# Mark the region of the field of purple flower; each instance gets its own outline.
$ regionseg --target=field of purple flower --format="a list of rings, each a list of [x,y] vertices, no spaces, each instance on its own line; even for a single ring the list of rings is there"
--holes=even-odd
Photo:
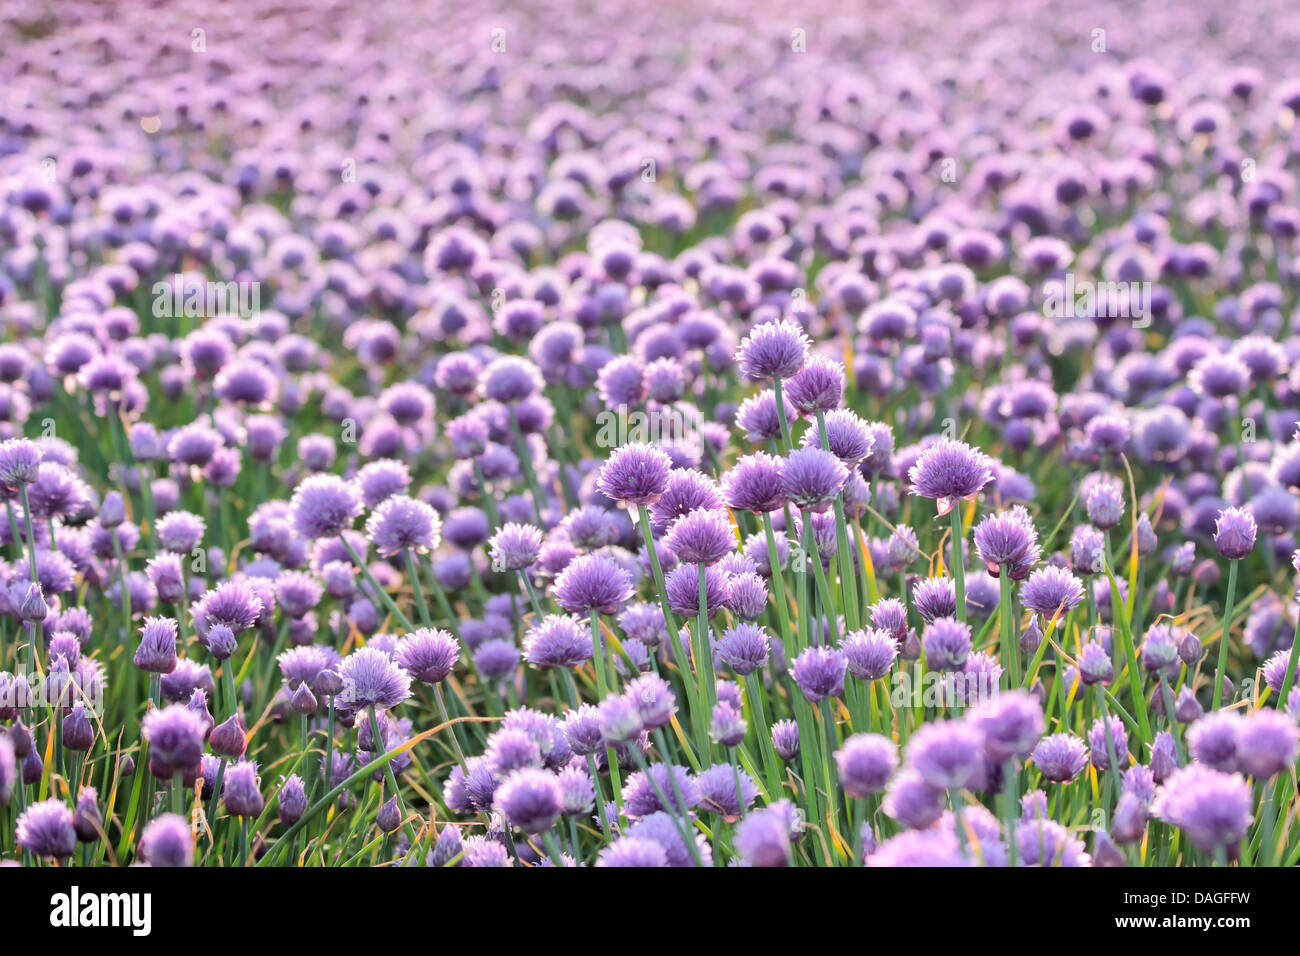
[[[0,3],[0,863],[31,866],[1294,866],[1300,859],[1296,574],[1300,572],[1300,197],[1300,14],[1279,0],[1248,13],[1210,2],[1075,5],[1049,0],[891,3],[859,14],[741,3],[705,9],[543,0],[519,8],[329,0],[248,11],[200,3]]]

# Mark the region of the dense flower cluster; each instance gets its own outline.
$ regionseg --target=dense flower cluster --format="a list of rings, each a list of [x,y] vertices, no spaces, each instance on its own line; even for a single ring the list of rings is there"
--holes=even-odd
[[[1100,5],[1130,27],[1120,39],[1058,0],[1030,0],[1023,23],[996,4],[896,4],[863,22],[815,8],[794,32],[760,2],[688,27],[675,6],[540,0],[491,25],[466,4],[276,8],[257,18],[185,0],[105,12],[74,1],[37,20],[0,16],[0,499],[0,862],[20,864],[526,866],[901,866],[1276,865],[1300,859],[1294,778],[1300,741],[1296,578],[1300,571],[1300,80],[1294,75],[1300,16],[1278,1],[1253,31],[1201,29],[1209,4]]]

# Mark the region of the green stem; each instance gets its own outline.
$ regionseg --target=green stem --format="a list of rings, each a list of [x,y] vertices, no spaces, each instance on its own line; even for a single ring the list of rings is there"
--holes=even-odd
[[[966,609],[964,571],[964,536],[962,523],[960,502],[957,502],[950,511],[950,517],[952,532],[952,572],[955,584],[956,602],[956,613],[958,621],[965,623],[967,618]]]
[[[1215,675],[1215,680],[1211,704],[1211,711],[1219,710],[1223,703],[1222,695],[1226,666],[1231,621],[1235,597],[1239,562],[1234,560],[1229,562],[1229,576],[1226,595],[1225,608]],[[1294,664],[1294,651],[1288,670]]]

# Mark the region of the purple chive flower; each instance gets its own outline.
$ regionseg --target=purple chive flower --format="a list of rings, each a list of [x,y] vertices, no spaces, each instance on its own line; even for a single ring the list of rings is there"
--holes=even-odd
[[[1214,398],[1224,398],[1229,396],[1238,395],[1248,387],[1250,379],[1250,370],[1237,356],[1230,354],[1207,354],[1198,361],[1188,374],[1188,383],[1195,391]]]
[[[134,664],[145,672],[165,674],[174,670],[177,662],[176,645],[178,629],[176,621],[170,618],[154,617],[146,617],[140,632],[142,636],[134,656]]]
[[[734,838],[736,849],[743,861],[751,867],[782,867],[789,863],[792,852],[792,834],[786,813],[773,806],[749,814],[736,828]]]
[[[1106,476],[1091,485],[1084,498],[1085,507],[1090,522],[1098,528],[1105,531],[1118,525],[1124,513],[1124,497],[1122,485],[1118,481]]]
[[[787,719],[775,722],[771,729],[771,736],[774,748],[778,756],[785,761],[790,761],[799,755],[800,747],[800,741],[798,725],[792,720]]]
[[[225,660],[231,657],[237,648],[237,640],[231,628],[223,624],[218,624],[209,625],[207,634],[201,639],[201,643],[215,659]]]
[[[676,469],[671,473],[663,494],[651,509],[651,529],[657,535],[663,535],[676,519],[698,509],[723,509],[724,502],[719,488],[711,478],[697,471],[686,469]]]
[[[632,582],[628,572],[607,556],[600,554],[591,554],[577,557],[556,577],[553,588],[555,598],[562,608],[573,613],[589,614],[593,611],[608,614],[615,614],[632,593]]]
[[[510,855],[505,845],[485,836],[476,835],[465,838],[463,848],[462,866],[480,868],[500,868],[512,866]]]
[[[758,573],[751,571],[731,575],[728,583],[727,608],[740,620],[746,622],[756,621],[766,612],[769,602],[769,595],[766,583]]]
[[[539,767],[544,763],[538,741],[524,730],[516,728],[503,728],[492,735],[489,739],[484,756],[486,769],[498,777],[503,777],[515,770],[527,767]],[[475,781],[471,779],[470,786],[476,786]],[[475,775],[471,768],[471,778]]]
[[[747,441],[758,443],[775,440],[781,437],[780,419],[775,397],[772,392],[763,392],[747,399],[741,404],[736,414],[736,424],[744,433]],[[795,419],[796,409],[783,395],[782,408],[788,422]]]
[[[678,823],[665,812],[651,814],[635,822],[628,830],[628,836],[632,838],[646,838],[658,843],[665,851],[670,866],[683,867],[696,865],[693,857],[678,828]],[[704,866],[712,866],[712,855],[710,846],[701,833],[695,837],[697,848]]]
[[[316,607],[324,593],[324,589],[318,580],[307,573],[290,571],[282,573],[276,581],[275,601],[278,607],[292,618],[302,619]]]
[[[1236,711],[1220,710],[1201,717],[1190,728],[1187,735],[1188,749],[1198,762],[1223,772],[1232,772],[1238,769],[1238,752],[1240,736],[1245,725],[1243,718]]]
[[[1257,531],[1255,519],[1249,510],[1236,507],[1229,507],[1220,512],[1216,520],[1213,538],[1215,546],[1221,555],[1229,560],[1241,560],[1250,554],[1255,546]]]
[[[602,748],[603,735],[600,726],[600,712],[595,706],[588,704],[581,704],[578,708],[567,713],[561,729],[566,741],[576,756],[586,756],[594,754]]]
[[[192,771],[199,764],[208,727],[197,715],[181,704],[173,704],[147,712],[142,725],[142,736],[149,745],[149,756],[151,768],[155,766],[163,772],[158,775],[166,777],[176,772]]]
[[[352,525],[362,508],[361,497],[354,485],[330,474],[315,474],[305,478],[295,491],[290,503],[293,525],[298,534],[312,540],[337,536]]]
[[[1037,615],[1031,615],[1030,619],[1018,641],[1021,651],[1027,655],[1032,657],[1041,645],[1044,637]]]
[[[889,778],[898,765],[897,748],[891,740],[880,735],[860,733],[848,737],[834,755],[841,784],[848,796],[855,798],[863,798],[883,790]]]
[[[648,772],[640,771],[631,775],[625,784],[622,795],[627,816],[634,819],[644,818],[658,812],[669,812],[679,816],[692,809],[700,802],[701,791],[687,769],[676,765],[669,767],[661,762],[649,765]],[[665,807],[660,797],[661,792],[671,805]]]
[[[711,812],[720,814],[727,820],[733,822],[752,805],[759,793],[757,785],[745,771],[731,764],[722,763],[708,768],[696,775],[695,782],[701,794],[699,808]]]
[[[402,820],[401,810],[397,801],[397,797],[393,796],[379,807],[376,813],[375,822],[379,829],[386,834],[391,834],[400,828]]]
[[[973,865],[971,859],[961,851],[961,846],[954,835],[939,829],[929,830],[912,830],[901,833],[883,842],[866,860],[865,865],[873,867],[964,867]]]
[[[770,654],[770,642],[766,632],[762,627],[749,623],[741,623],[724,631],[716,646],[717,657],[739,676],[746,676],[757,671],[766,664]]]
[[[677,519],[669,528],[665,542],[682,562],[709,565],[715,564],[737,547],[737,538],[729,516],[725,511],[710,509],[697,509]]]
[[[1076,528],[1071,537],[1070,548],[1070,564],[1075,573],[1085,575],[1101,573],[1104,569],[1105,557],[1105,538],[1102,532],[1089,525],[1081,525]]]
[[[435,867],[446,867],[461,856],[463,848],[459,829],[453,825],[449,825],[442,828],[435,843],[434,849],[426,856],[428,866]]]
[[[550,829],[557,821],[562,811],[561,793],[558,781],[554,774],[544,769],[528,767],[513,771],[496,791],[495,803],[505,815],[509,823],[527,834],[538,834]]]
[[[709,730],[710,739],[722,747],[735,747],[740,745],[746,736],[748,727],[740,711],[727,702],[721,701],[713,708]]]
[[[926,665],[929,669],[939,671],[951,671],[959,669],[965,662],[972,648],[972,639],[970,627],[950,617],[940,617],[932,620],[926,628],[923,637]]]
[[[1189,541],[1178,545],[1169,557],[1171,573],[1181,577],[1191,574],[1195,566],[1195,543]]]
[[[74,827],[74,814],[61,799],[54,798],[29,805],[18,817],[15,834],[17,843],[36,857],[62,860],[71,856],[76,849],[77,837]]]
[[[616,448],[602,467],[597,482],[598,488],[606,497],[632,505],[653,505],[666,490],[673,461],[662,450],[643,443],[633,443]]]
[[[0,482],[10,493],[16,493],[20,487],[32,484],[38,478],[42,456],[40,448],[34,443],[26,439],[6,439],[0,443]]]
[[[838,408],[842,402],[845,388],[845,370],[840,362],[820,355],[809,358],[800,370],[791,376],[786,384],[786,394],[793,405],[801,411],[811,415],[819,411],[828,412]]]
[[[1291,717],[1274,710],[1259,710],[1250,715],[1245,721],[1238,736],[1236,758],[1241,770],[1257,779],[1269,779],[1294,764],[1300,735],[1295,722]]]
[[[750,382],[765,382],[774,378],[788,379],[800,370],[804,364],[810,342],[797,323],[787,320],[758,324],[741,343],[736,354],[737,363],[741,374]]]
[[[984,772],[984,744],[981,732],[969,723],[950,720],[940,720],[922,726],[909,738],[906,757],[908,766],[917,772],[930,786],[940,790],[955,790],[967,787],[979,779]]]
[[[955,583],[951,578],[940,577],[919,580],[913,588],[913,602],[918,614],[927,622],[955,616],[957,607]]]
[[[963,442],[944,438],[931,445],[923,452],[909,471],[910,490],[915,495],[937,500],[939,515],[946,515],[959,501],[973,499],[993,478],[990,459],[981,452]]]
[[[372,513],[366,523],[366,533],[381,556],[390,557],[408,550],[420,554],[435,549],[441,541],[442,521],[436,510],[424,502],[404,496],[394,496],[383,501]]]
[[[1290,648],[1275,653],[1266,661],[1263,667],[1263,675],[1267,686],[1276,694],[1280,694],[1285,679],[1290,657]],[[1192,661],[1189,666],[1194,665],[1196,661]],[[1294,686],[1295,680],[1293,676],[1292,685]],[[1198,650],[1200,645],[1198,640]]]
[[[1015,836],[1020,863],[1025,866],[1036,866],[1081,867],[1090,865],[1091,861],[1081,841],[1072,836],[1069,830],[1054,821],[1038,819],[1031,821],[1025,821],[1017,828]]]
[[[647,647],[657,647],[665,637],[665,628],[663,610],[656,604],[638,602],[626,606],[618,615],[618,622],[628,639],[639,641]]]
[[[795,658],[791,666],[791,674],[802,693],[811,702],[816,703],[828,697],[838,697],[843,694],[847,662],[845,655],[839,650],[814,646],[806,649]]]
[[[1145,802],[1132,792],[1126,791],[1121,794],[1112,819],[1112,832],[1117,842],[1124,844],[1139,842],[1144,835],[1148,818],[1148,805],[1149,801]]]
[[[999,695],[970,717],[984,733],[984,747],[990,758],[997,762],[1026,758],[1034,751],[1045,730],[1045,721],[1042,707],[1035,696],[1021,691],[1011,691]]]
[[[643,729],[652,730],[668,725],[677,710],[676,697],[668,684],[661,678],[654,674],[645,674],[630,682],[625,689],[625,695],[635,708]]]
[[[18,784],[18,759],[13,742],[8,734],[0,735],[0,806],[7,805],[12,796],[13,788]],[[0,680],[0,693],[8,693],[9,689]]]
[[[1136,764],[1124,772],[1121,783],[1121,792],[1135,796],[1145,806],[1150,804],[1154,797],[1156,790],[1156,783],[1152,772],[1149,767]]]
[[[1050,619],[1059,611],[1063,613],[1072,609],[1082,602],[1084,595],[1083,584],[1067,570],[1053,565],[1049,565],[1033,572],[1020,590],[1020,598],[1024,607]]]
[[[544,380],[536,365],[529,360],[516,356],[504,356],[490,362],[480,374],[479,387],[485,397],[504,404],[514,404],[540,391],[544,385]]]
[[[881,629],[875,627],[862,630],[849,632],[840,646],[846,658],[848,671],[857,679],[870,682],[881,679],[889,673],[898,655],[898,645],[891,634]]]
[[[996,577],[1005,571],[1012,580],[1024,580],[1041,557],[1037,532],[1027,511],[1018,504],[1008,511],[988,516],[974,529],[974,541],[977,552],[991,574]]]
[[[669,867],[668,855],[659,843],[646,838],[627,836],[617,840],[601,851],[596,867]]]
[[[262,598],[248,581],[231,580],[222,582],[213,589],[204,593],[200,600],[193,606],[192,613],[195,629],[201,638],[205,639],[212,628],[219,625],[226,627],[235,637],[247,630],[256,623],[263,610]]]
[[[1082,739],[1068,733],[1058,733],[1042,738],[1034,748],[1031,758],[1047,780],[1059,783],[1067,783],[1072,781],[1082,772],[1088,761],[1089,749]]]
[[[411,696],[409,674],[385,652],[368,647],[362,647],[343,659],[337,670],[344,686],[337,699],[340,706],[353,710],[373,707],[378,711],[388,710]]]
[[[393,459],[382,459],[365,464],[357,473],[356,479],[365,507],[374,508],[389,498],[406,494],[411,482],[411,477],[407,464]]]
[[[873,627],[886,633],[900,646],[906,639],[908,630],[906,609],[902,601],[896,598],[886,598],[876,603],[871,610],[871,620]],[[953,604],[955,611],[955,593],[954,591]]]
[[[526,569],[535,563],[541,550],[543,542],[543,534],[541,530],[531,525],[508,523],[501,527],[491,539],[489,551],[494,569],[502,571],[516,571]]]
[[[699,612],[699,566],[684,563],[667,574],[665,581],[665,590],[672,613],[694,618]],[[729,577],[716,565],[705,567],[705,605],[706,615],[711,618],[726,605],[729,593]]]
[[[925,829],[940,819],[944,809],[942,788],[936,788],[914,769],[907,768],[894,776],[891,780],[881,806],[885,814],[903,826],[912,829]]]
[[[229,814],[240,817],[255,817],[261,813],[264,808],[264,801],[260,791],[260,778],[257,773],[257,763],[241,759],[228,766],[225,776],[222,794],[222,802]]]
[[[1140,649],[1141,661],[1146,670],[1154,675],[1163,672],[1170,676],[1176,676],[1180,661],[1179,648],[1183,635],[1181,630],[1164,623],[1158,623],[1148,629]]]
[[[824,416],[826,439],[823,443],[819,428],[811,428],[805,432],[802,443],[806,446],[825,447],[852,470],[869,457],[874,447],[875,437],[870,426],[849,409],[838,409],[827,412]]]
[[[818,513],[826,511],[843,488],[848,478],[848,471],[842,462],[833,454],[818,447],[805,447],[791,452],[784,462],[781,474],[783,490],[789,501],[801,509]]]
[[[303,684],[293,691],[289,704],[290,710],[299,715],[314,715],[318,708],[318,701],[308,685]]]
[[[600,734],[607,743],[613,745],[626,743],[636,737],[641,731],[643,726],[636,702],[624,695],[613,695],[602,701],[597,709]]]
[[[188,821],[179,815],[167,813],[159,816],[149,822],[141,832],[138,844],[140,860],[152,867],[189,867],[195,864],[195,840]]]
[[[339,681],[336,669],[339,662],[339,655],[331,646],[307,645],[288,649],[278,656],[277,661],[284,680],[291,690],[305,683],[318,695],[332,695],[337,692],[328,685]]]
[[[1182,829],[1201,851],[1207,853],[1233,848],[1245,834],[1252,820],[1250,787],[1239,774],[1217,771],[1198,762],[1175,772],[1164,782],[1151,807],[1151,814],[1165,822]]]
[[[412,679],[432,685],[440,682],[448,676],[459,660],[460,643],[449,633],[441,629],[421,628],[402,638],[394,648],[392,658]]]
[[[592,645],[590,633],[584,624],[572,616],[548,615],[530,627],[525,636],[523,644],[524,660],[542,670],[578,667],[592,656]]]
[[[1085,685],[1092,685],[1109,683],[1113,678],[1114,674],[1111,656],[1101,644],[1095,641],[1090,641],[1082,648],[1077,661],[1079,675]]]
[[[1123,768],[1129,765],[1127,728],[1118,716],[1110,716],[1107,720],[1099,716],[1092,724],[1088,732],[1088,739],[1092,764],[1099,770],[1105,770],[1111,767],[1110,752],[1113,747],[1117,768]]]
[[[758,514],[780,510],[788,500],[782,480],[783,459],[762,451],[740,457],[722,477],[722,493],[726,502],[733,510],[750,512]]]
[[[559,770],[556,775],[557,783],[560,789],[562,813],[567,816],[580,817],[587,815],[594,805],[595,795],[594,786],[586,768],[579,763],[572,763]]]

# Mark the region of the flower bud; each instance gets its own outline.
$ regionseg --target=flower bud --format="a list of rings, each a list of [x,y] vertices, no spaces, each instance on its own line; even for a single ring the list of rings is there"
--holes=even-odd
[[[1042,643],[1044,636],[1039,623],[1037,614],[1031,616],[1030,620],[1019,640],[1019,645],[1022,652],[1027,655],[1034,655]]]
[[[247,744],[247,738],[237,715],[232,715],[224,722],[213,728],[208,739],[209,746],[213,752],[224,757],[237,758],[244,754]]]
[[[383,832],[388,833],[395,832],[401,825],[401,813],[397,797],[393,796],[381,806],[376,815],[376,823]]]
[[[285,782],[278,795],[278,813],[280,821],[287,826],[294,824],[300,819],[307,809],[307,798],[303,781],[297,774],[293,774]]]
[[[301,715],[311,715],[316,713],[318,704],[315,696],[306,683],[301,683],[293,693],[290,702],[290,709]]]
[[[40,585],[36,583],[30,583],[27,587],[18,607],[18,614],[21,620],[31,623],[43,622],[47,616],[49,611],[48,606],[43,596]]]
[[[70,713],[63,719],[62,728],[62,741],[64,746],[70,750],[83,752],[89,750],[94,742],[95,734],[94,729],[87,715],[84,704],[78,702],[73,707]]]
[[[102,817],[97,806],[97,793],[94,787],[82,786],[74,812],[74,826],[79,842],[90,843],[97,840],[103,828]]]

